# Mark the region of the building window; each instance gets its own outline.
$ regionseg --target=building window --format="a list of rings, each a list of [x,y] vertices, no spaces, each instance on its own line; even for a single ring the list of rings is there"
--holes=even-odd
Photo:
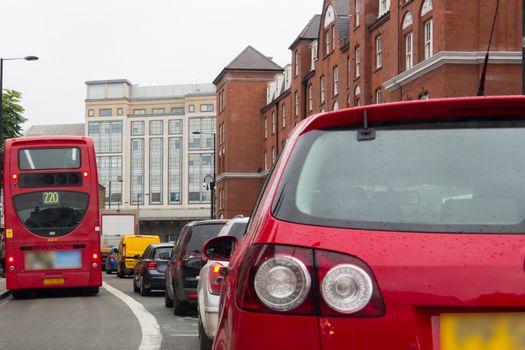
[[[168,140],[168,194],[169,192],[168,203],[171,204],[182,204],[182,168],[183,164],[182,147],[182,137],[170,137]]]
[[[118,116],[122,116],[123,114],[123,108],[117,108],[117,114]]]
[[[375,98],[376,104],[378,104],[382,103],[382,92],[380,88],[375,91]]]
[[[118,121],[119,122],[90,122],[88,125],[88,135],[92,137],[94,142],[96,153],[118,153],[122,152],[123,137],[122,122]]]
[[[390,0],[379,0],[379,12],[378,16],[380,17],[387,13],[390,9]]]
[[[144,204],[144,200],[143,196],[144,192],[144,139],[131,139],[130,171],[131,178],[130,185],[130,204]]]
[[[179,119],[174,119],[176,120],[169,120],[168,123],[168,134],[172,135],[175,134],[181,134],[183,129],[183,121]]]
[[[316,40],[314,41],[313,42],[311,48],[311,70],[314,70],[315,68],[315,62],[317,61],[318,57],[318,41]]]
[[[139,115],[143,115],[146,114],[146,110],[144,109],[134,109],[133,114]]]
[[[299,96],[298,91],[295,91],[295,99],[294,97],[295,101],[295,116],[298,117],[299,115]]]
[[[357,85],[354,90],[354,106],[360,106],[360,89],[359,85]]]
[[[276,115],[275,111],[272,111],[272,134],[275,134],[276,130]]]
[[[330,52],[330,41],[331,37],[330,32],[330,28],[329,28],[325,30],[325,56],[327,56]]]
[[[420,97],[421,100],[426,100],[430,99],[430,96],[428,92],[424,92]]]
[[[163,142],[162,138],[151,138],[149,144],[149,200],[150,204],[162,204],[162,196],[163,190],[162,186],[163,162]]]
[[[276,153],[275,148],[276,147],[272,146],[272,164],[274,164],[276,159]]]
[[[433,42],[432,38],[433,34],[433,24],[432,19],[430,19],[424,23],[424,58],[425,60],[433,56]]]
[[[335,111],[336,111],[340,108],[339,107],[338,101],[335,101],[333,105],[333,106],[332,110]]]
[[[335,66],[333,69],[333,95],[336,96],[338,95],[338,66]]]
[[[135,122],[131,122],[131,135],[134,136],[140,136],[144,135],[144,122],[142,121],[133,121]]]
[[[413,24],[413,18],[410,12],[407,12],[404,17],[402,27],[403,30],[407,29],[409,27]]]
[[[300,56],[299,50],[296,50],[295,53],[295,57],[294,72],[295,76],[298,76],[299,72]]]
[[[184,107],[172,107],[170,111],[171,114],[178,115],[183,115],[184,113]]]
[[[413,67],[413,34],[414,33],[410,32],[409,33],[405,35],[405,69],[407,70]]]
[[[99,109],[99,116],[102,117],[112,116],[112,109],[110,108],[101,108],[103,109]]]
[[[195,112],[195,106],[192,104],[191,103],[188,107],[189,112],[191,113]]]
[[[284,103],[281,107],[282,111],[282,128],[285,128],[286,124],[286,107]]]
[[[214,105],[212,104],[201,104],[200,107],[200,111],[203,112],[213,112],[214,110]]]
[[[268,162],[267,151],[264,151],[264,169],[265,171],[268,170]]]
[[[265,115],[264,120],[264,138],[266,139],[268,136],[268,127],[267,118]]]
[[[421,8],[421,16],[423,16],[430,12],[433,9],[432,0],[425,0]]]
[[[210,152],[207,154],[189,154],[189,183],[188,181],[189,188],[188,199],[189,203],[195,203],[210,202],[211,192],[209,188],[203,187],[204,178],[208,175],[212,175],[214,167],[213,156]]]
[[[378,69],[382,67],[382,36],[380,33],[376,38],[376,69]]]
[[[194,150],[213,149],[213,140],[215,132],[215,117],[209,117],[207,118],[189,118],[189,150]],[[194,131],[200,131],[202,134],[193,134]]]
[[[220,110],[221,112],[224,111],[225,107],[224,89],[222,90],[221,90],[219,94],[219,98]]]
[[[163,133],[163,121],[161,120],[157,120],[155,121],[150,121],[149,124],[149,134],[152,135],[162,135]]]
[[[355,78],[359,78],[360,76],[360,48],[358,45],[355,49]]]
[[[165,113],[165,109],[163,108],[152,108],[152,114],[163,114]]]
[[[89,117],[93,117],[94,115],[94,110],[93,109],[89,109],[88,111],[88,115]]]
[[[320,102],[321,104],[325,102],[325,78],[326,77],[322,76],[320,78]]]
[[[360,24],[360,18],[361,4],[361,0],[355,0],[355,27],[358,27]]]
[[[117,180],[122,178],[122,156],[98,156],[96,157],[98,173],[98,182],[106,188],[106,194],[105,203],[109,204],[110,199],[112,204],[116,204],[117,205],[122,204],[122,183]],[[111,182],[111,192],[110,189],[110,180]]]
[[[312,84],[309,84],[308,89],[308,110],[311,111],[313,110],[313,89]]]

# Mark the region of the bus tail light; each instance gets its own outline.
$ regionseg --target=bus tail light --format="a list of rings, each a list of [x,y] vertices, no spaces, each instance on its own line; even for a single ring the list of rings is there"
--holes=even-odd
[[[7,261],[11,264],[15,263],[14,262],[14,258],[15,257],[12,256],[8,257]]]
[[[17,180],[18,176],[17,174],[12,174],[12,178],[13,180]]]
[[[222,265],[218,263],[213,263],[209,268],[208,276],[209,280],[209,289],[211,294],[219,295],[220,293],[223,277],[220,272],[223,265]]]
[[[157,262],[153,261],[151,261],[146,264],[146,268],[149,270],[155,270],[157,267]]]
[[[87,176],[89,175],[87,171],[85,171],[81,174],[85,177],[89,177]]]
[[[98,266],[99,258],[100,256],[98,252],[97,251],[93,251],[91,255],[92,259],[92,266],[95,270]]]

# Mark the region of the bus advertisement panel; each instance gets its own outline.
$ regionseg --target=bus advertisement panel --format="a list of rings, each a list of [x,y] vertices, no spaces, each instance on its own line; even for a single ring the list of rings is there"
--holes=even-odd
[[[98,180],[94,144],[90,137],[54,136],[53,138],[35,137],[9,139],[5,141],[4,174],[4,198],[6,277],[7,288],[15,295],[24,291],[36,289],[82,287],[96,294],[102,284],[102,277],[100,255],[100,237],[98,191]]]

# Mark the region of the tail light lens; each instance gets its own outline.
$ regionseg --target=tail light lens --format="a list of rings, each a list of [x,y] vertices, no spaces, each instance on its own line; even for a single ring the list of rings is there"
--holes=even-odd
[[[11,264],[15,263],[14,262],[14,257],[10,256],[11,257],[8,257],[7,261]]]
[[[223,277],[220,273],[223,266],[224,265],[222,265],[218,263],[213,263],[209,268],[208,276],[209,280],[209,290],[211,294],[219,295],[220,293]]]
[[[339,316],[346,314],[355,317],[370,317],[384,315],[384,306],[381,295],[370,268],[362,261],[352,256],[331,252],[297,247],[273,245],[255,245],[245,257],[241,265],[247,266],[239,271],[236,299],[239,307],[243,309],[271,313],[281,313],[303,315]]]
[[[115,257],[114,256],[110,256],[110,261],[114,261],[115,259]]]
[[[153,261],[149,261],[151,262],[147,262],[146,267],[149,270],[155,270],[157,267],[157,262]]]
[[[122,251],[122,256],[125,257],[126,255],[126,246],[127,245],[123,244]]]

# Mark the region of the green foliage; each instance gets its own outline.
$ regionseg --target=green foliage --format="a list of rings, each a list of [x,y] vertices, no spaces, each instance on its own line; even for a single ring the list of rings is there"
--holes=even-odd
[[[3,102],[3,108],[2,131],[1,139],[4,140],[10,138],[22,136],[22,130],[21,125],[28,120],[21,115],[25,111],[20,102],[22,95],[20,92],[13,90],[5,89],[2,96]],[[3,142],[1,148],[3,153]]]

